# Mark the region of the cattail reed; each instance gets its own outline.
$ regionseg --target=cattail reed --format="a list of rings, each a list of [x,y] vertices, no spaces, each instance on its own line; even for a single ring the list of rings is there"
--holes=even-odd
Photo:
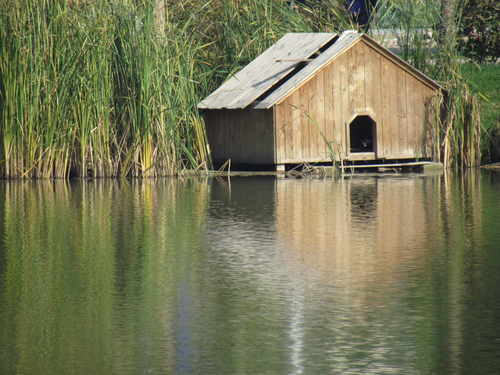
[[[216,0],[167,2],[147,0],[136,1],[60,0],[0,0],[0,176],[6,178],[131,177],[171,176],[210,168],[210,157],[203,120],[196,106],[199,100],[215,89],[229,76],[247,64],[287,32],[338,32],[355,27],[339,0],[311,1],[292,10],[286,1],[267,0],[245,1]],[[413,29],[426,30],[436,23],[436,10],[429,1],[406,4],[380,0],[377,16],[373,16],[371,30],[379,26],[388,27],[398,36],[403,58],[432,78],[442,82],[448,94],[443,102],[447,115],[434,125],[441,149],[435,154],[449,166],[476,166],[480,159],[479,106],[461,80],[450,76],[458,56],[454,55],[437,64],[427,33],[409,33]]]

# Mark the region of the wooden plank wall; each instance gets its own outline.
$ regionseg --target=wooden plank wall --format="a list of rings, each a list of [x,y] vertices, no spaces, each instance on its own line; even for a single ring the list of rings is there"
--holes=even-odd
[[[212,151],[212,158],[214,162],[219,163],[226,162],[229,158],[234,163],[275,164],[274,153],[273,110],[254,110],[250,108],[245,109],[228,109],[209,110],[205,111],[204,116],[209,144]]]
[[[425,129],[425,102],[434,95],[435,91],[397,65],[390,59],[361,40],[327,65],[276,108],[277,134],[277,163],[289,163],[328,160],[328,149],[321,133],[334,145],[340,145],[344,158],[348,158],[349,150],[346,121],[356,114],[370,114],[377,123],[376,146],[376,158],[399,159],[421,157],[426,155],[422,147]]]

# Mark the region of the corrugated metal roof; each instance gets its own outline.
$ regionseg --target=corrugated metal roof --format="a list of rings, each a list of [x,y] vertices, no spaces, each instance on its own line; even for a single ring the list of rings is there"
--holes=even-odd
[[[198,108],[220,109],[225,108],[235,109],[247,107],[297,66],[298,62],[294,61],[286,61],[276,62],[280,60],[302,60],[308,58],[338,35],[337,34],[327,33],[289,33],[283,37],[205,99],[198,104]]]

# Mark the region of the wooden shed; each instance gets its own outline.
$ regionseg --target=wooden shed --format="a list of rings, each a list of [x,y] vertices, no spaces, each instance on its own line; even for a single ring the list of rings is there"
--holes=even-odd
[[[198,108],[203,110],[208,138],[214,163],[223,163],[230,159],[235,163],[276,165],[278,170],[289,164],[324,162],[331,160],[331,149],[335,150],[335,158],[346,164],[366,163],[377,164],[413,163],[417,161],[428,160],[431,146],[429,109],[441,87],[436,83],[364,34],[348,30],[341,35],[326,33],[293,33],[287,34],[209,96],[198,104]]]

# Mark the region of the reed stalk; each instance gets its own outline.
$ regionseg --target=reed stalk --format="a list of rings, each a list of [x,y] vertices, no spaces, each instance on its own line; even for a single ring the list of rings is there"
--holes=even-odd
[[[156,9],[152,2],[124,2],[118,7],[115,1],[98,1],[76,2],[42,0],[13,2],[2,0],[0,15],[0,113],[1,119],[0,174],[6,178],[66,178],[70,176],[87,177],[112,177],[119,176],[150,177],[177,174],[184,170],[195,169],[202,163],[209,165],[203,121],[195,108],[200,96],[197,79],[205,73],[196,66],[203,46],[192,32],[179,33],[179,27],[188,28],[189,22],[165,23],[165,30],[156,28],[154,16]]]
[[[203,119],[196,107],[199,101],[288,32],[339,32],[356,27],[343,8],[343,0],[310,1],[292,10],[285,0],[238,1],[222,0],[182,0],[162,7],[154,0],[98,1],[0,0],[0,175],[5,178],[130,177],[151,177],[173,175],[211,167]],[[427,34],[409,32],[415,29],[431,30],[438,21],[435,3],[425,0],[418,0],[408,3],[380,0],[378,10],[373,16],[371,29],[388,26],[399,39],[403,59],[442,84],[449,94],[443,100],[448,116],[434,123],[434,132],[443,148],[435,154],[448,165],[467,166],[477,165],[480,157],[477,145],[481,110],[457,73],[458,54],[454,50],[445,56],[436,56],[433,50],[438,39],[431,44]],[[436,70],[436,58],[442,59],[438,66]]]

